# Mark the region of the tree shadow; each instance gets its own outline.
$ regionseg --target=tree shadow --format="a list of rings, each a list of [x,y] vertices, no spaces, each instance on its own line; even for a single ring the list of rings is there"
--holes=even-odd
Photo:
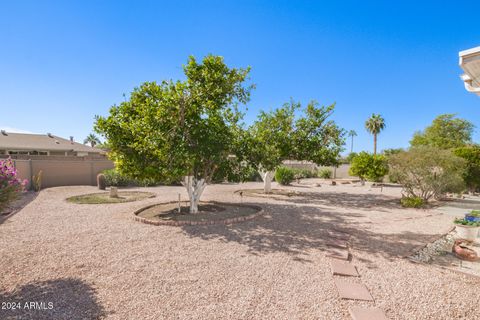
[[[52,280],[30,283],[23,286],[11,292],[0,291],[0,302],[2,305],[0,312],[0,319],[99,319],[104,318],[107,314],[105,310],[97,300],[95,290],[89,285],[80,279],[70,278],[61,278]],[[12,303],[16,308],[12,310]]]
[[[368,218],[368,212],[363,213],[343,212],[333,212],[327,209],[309,206],[273,204],[251,203],[249,204],[262,206],[265,211],[264,215],[247,222],[225,225],[187,226],[183,227],[183,232],[191,237],[198,237],[205,240],[216,240],[226,242],[236,242],[247,247],[250,254],[257,255],[281,252],[291,255],[295,260],[307,262],[311,261],[308,257],[312,250],[325,250],[330,247],[333,239],[330,233],[334,231],[347,233],[351,235],[349,243],[361,255],[354,257],[367,262],[371,261],[361,256],[362,252],[376,256],[380,256],[391,260],[409,255],[417,248],[434,240],[439,234],[425,234],[412,232],[408,230],[390,234],[376,232],[369,230],[368,225],[372,223]]]
[[[374,193],[368,194],[360,194],[344,192],[327,192],[317,191],[313,192],[305,191],[301,191],[290,197],[272,194],[267,198],[299,204],[311,204],[332,207],[350,208],[363,210],[374,209],[378,211],[387,211],[393,209],[403,209],[398,198],[381,194]]]

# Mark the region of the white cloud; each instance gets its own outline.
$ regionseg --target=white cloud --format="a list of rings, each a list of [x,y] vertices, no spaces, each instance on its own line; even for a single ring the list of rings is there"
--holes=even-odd
[[[5,132],[16,133],[24,133],[33,134],[33,132],[16,128],[8,127],[9,126],[4,126],[0,125],[0,129],[3,130],[7,131]]]

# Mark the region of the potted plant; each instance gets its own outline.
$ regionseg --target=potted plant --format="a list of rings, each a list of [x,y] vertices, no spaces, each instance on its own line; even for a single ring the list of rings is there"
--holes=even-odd
[[[454,220],[454,224],[456,225],[456,229],[458,237],[459,238],[464,239],[469,241],[473,241],[477,238],[478,232],[480,228],[480,221],[478,222],[466,220],[465,218],[462,219],[458,218]]]
[[[466,214],[464,219],[472,222],[480,222],[480,210],[472,210],[471,212]]]

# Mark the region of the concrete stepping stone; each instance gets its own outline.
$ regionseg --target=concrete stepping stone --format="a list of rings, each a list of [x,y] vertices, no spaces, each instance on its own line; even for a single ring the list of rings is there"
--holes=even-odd
[[[347,249],[347,242],[343,240],[337,239],[332,239],[334,238],[326,240],[326,244],[330,247],[335,247],[345,249]]]
[[[343,280],[338,279],[334,279],[334,281],[340,296],[340,298],[344,299],[359,300],[370,301],[374,301],[373,297],[370,294],[367,288],[363,284],[355,283]]]
[[[351,307],[350,309],[349,307],[349,312],[353,320],[388,320],[388,319],[382,310],[377,308],[370,309],[359,307]]]
[[[327,257],[339,259],[344,260],[348,260],[349,254],[349,253],[347,249],[343,249],[332,247],[330,247],[326,249],[326,255]]]
[[[331,266],[332,273],[333,275],[348,276],[352,276],[357,277],[359,276],[358,272],[356,268],[353,264],[350,263],[332,259],[330,262]]]
[[[341,240],[347,241],[350,239],[351,235],[347,233],[342,232],[333,230],[329,230],[327,231],[328,235],[332,238],[335,238]]]

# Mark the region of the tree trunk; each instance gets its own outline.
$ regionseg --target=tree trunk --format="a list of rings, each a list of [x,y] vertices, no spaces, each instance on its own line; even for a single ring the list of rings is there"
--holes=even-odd
[[[351,141],[351,153],[353,153],[353,141],[354,137],[352,134]]]
[[[262,179],[264,183],[264,193],[271,193],[271,182],[273,178],[273,171],[261,171],[260,174]]]
[[[374,137],[374,156],[376,156],[377,150],[377,135],[375,132]]]
[[[194,214],[199,212],[198,211],[198,204],[200,200],[200,198],[206,186],[206,184],[205,179],[201,179],[199,180],[197,179],[193,176],[186,176],[183,183],[182,184],[186,187],[188,194],[190,202],[190,213]]]

